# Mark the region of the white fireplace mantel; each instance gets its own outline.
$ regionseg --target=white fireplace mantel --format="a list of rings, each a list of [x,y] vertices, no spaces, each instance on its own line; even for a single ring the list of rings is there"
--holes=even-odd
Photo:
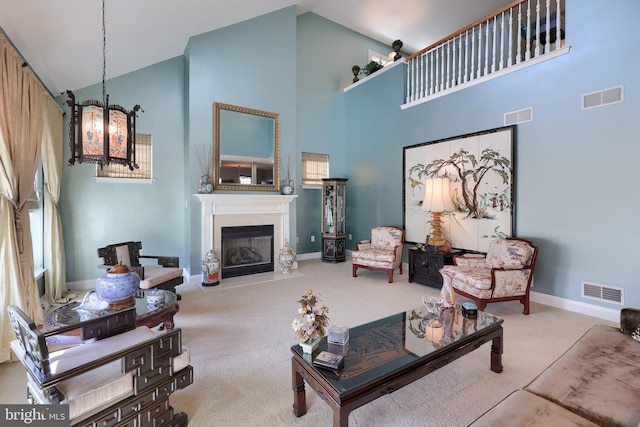
[[[274,249],[276,253],[283,245],[285,240],[290,241],[290,204],[298,195],[256,194],[195,194],[201,202],[202,255],[213,249],[220,257],[221,253],[221,228],[231,226],[260,225],[274,225]]]

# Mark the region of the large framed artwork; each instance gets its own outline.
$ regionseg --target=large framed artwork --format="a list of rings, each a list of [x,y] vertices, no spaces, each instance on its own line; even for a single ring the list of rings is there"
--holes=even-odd
[[[425,243],[431,228],[431,213],[422,209],[426,178],[448,177],[450,181],[450,194],[454,209],[444,213],[443,226],[445,236],[455,248],[486,252],[492,239],[512,236],[514,232],[514,149],[515,125],[404,147],[403,161],[404,225],[407,243]]]

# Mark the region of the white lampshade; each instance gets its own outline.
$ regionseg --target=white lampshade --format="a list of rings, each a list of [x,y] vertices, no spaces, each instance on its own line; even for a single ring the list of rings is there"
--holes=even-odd
[[[438,212],[454,211],[454,205],[451,197],[450,188],[450,182],[449,178],[428,178],[425,182],[425,193],[421,209],[425,211]]]

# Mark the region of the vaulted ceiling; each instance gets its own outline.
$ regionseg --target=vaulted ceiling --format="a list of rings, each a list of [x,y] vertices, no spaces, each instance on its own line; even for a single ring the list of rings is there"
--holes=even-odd
[[[183,54],[189,37],[214,30],[296,4],[298,16],[309,11],[389,45],[393,40],[400,39],[404,42],[403,52],[411,54],[421,49],[512,2],[512,0],[171,0],[106,0],[107,79],[127,73]],[[28,63],[51,92],[56,95],[66,89],[75,90],[102,81],[102,0],[5,0],[0,3],[0,26]]]

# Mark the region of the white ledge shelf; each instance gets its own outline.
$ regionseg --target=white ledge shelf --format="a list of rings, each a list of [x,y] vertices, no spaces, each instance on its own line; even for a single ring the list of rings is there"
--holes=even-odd
[[[391,65],[383,67],[383,68],[361,79],[357,82],[351,84],[343,89],[343,92],[350,90],[376,77],[389,70],[402,64],[406,64],[406,58],[402,58],[393,62]]]

